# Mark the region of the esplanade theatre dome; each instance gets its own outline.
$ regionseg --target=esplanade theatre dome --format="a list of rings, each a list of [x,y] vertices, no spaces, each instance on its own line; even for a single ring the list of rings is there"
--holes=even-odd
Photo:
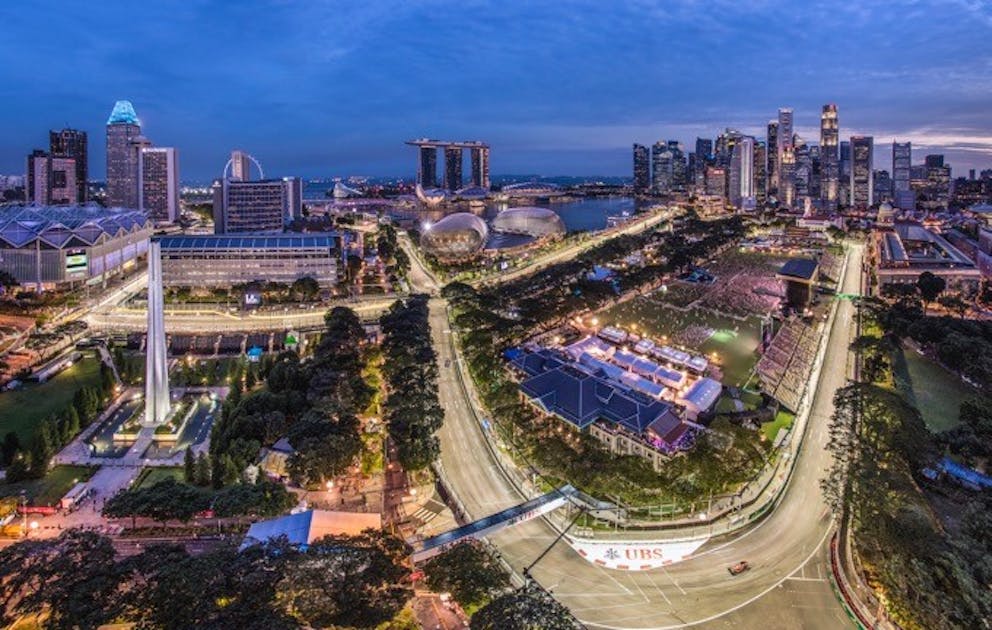
[[[476,254],[481,251],[487,242],[489,229],[485,221],[476,215],[464,211],[446,216],[426,230],[421,237],[421,245],[424,250],[441,258],[455,258],[468,257]]]
[[[550,209],[538,207],[514,207],[503,211],[497,215],[493,221],[493,231],[532,236],[539,238],[547,236],[558,236],[566,233],[566,227],[559,215]]]

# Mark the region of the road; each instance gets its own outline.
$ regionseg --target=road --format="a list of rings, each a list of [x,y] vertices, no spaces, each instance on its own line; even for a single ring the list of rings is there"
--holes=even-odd
[[[577,255],[613,238],[623,235],[637,234],[657,225],[674,215],[668,208],[663,209],[659,208],[642,215],[638,215],[618,228],[599,232],[586,239],[558,250],[537,255],[529,264],[497,274],[470,281],[474,285],[497,284],[508,282],[523,276],[529,275],[549,266],[560,262],[574,259]]]
[[[661,570],[640,572],[611,571],[588,563],[564,543],[553,548],[531,574],[589,628],[631,629],[747,627],[828,629],[851,627],[851,623],[831,590],[828,574],[827,540],[833,523],[819,491],[819,483],[831,459],[826,449],[828,420],[833,411],[832,394],[846,383],[848,372],[848,346],[853,334],[854,308],[850,301],[839,301],[811,410],[807,437],[790,484],[778,508],[767,519],[748,532],[727,540],[711,540],[690,559]],[[500,472],[485,445],[481,427],[475,421],[458,379],[458,358],[451,349],[449,325],[443,300],[431,301],[430,323],[441,367],[439,392],[446,419],[441,432],[441,461],[447,480],[470,515],[477,518],[521,502],[521,497]],[[550,545],[556,532],[543,520],[527,522],[491,537],[505,558],[518,572]],[[862,251],[861,245],[852,246],[842,292],[858,293]],[[731,577],[725,568],[745,558],[754,568],[738,577]],[[420,291],[432,288],[415,262],[411,280]]]

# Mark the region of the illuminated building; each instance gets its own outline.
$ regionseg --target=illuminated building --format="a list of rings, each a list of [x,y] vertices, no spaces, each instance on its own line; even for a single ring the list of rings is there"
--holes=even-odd
[[[144,212],[156,223],[172,223],[179,217],[179,177],[177,151],[173,148],[144,147],[140,149],[139,170],[139,180],[140,186],[139,209]]]
[[[911,210],[915,208],[915,196],[910,184],[912,164],[911,160],[912,152],[911,142],[900,143],[894,141],[892,147],[892,170],[893,204],[901,210]]]
[[[820,134],[820,197],[824,204],[824,209],[829,211],[836,210],[838,203],[840,177],[839,150],[839,126],[837,106],[833,104],[828,104],[823,106],[821,117]]]
[[[63,158],[71,158],[75,164],[75,179],[77,190],[76,199],[77,203],[85,203],[88,199],[88,147],[87,132],[66,128],[59,131],[50,131],[50,145],[49,150],[52,155]]]
[[[132,144],[141,134],[140,122],[131,103],[125,100],[116,102],[106,125],[107,206],[138,209],[138,153]]]
[[[869,136],[852,136],[850,145],[851,157],[850,190],[850,204],[852,208],[865,209],[873,203],[873,138]]]
[[[635,192],[644,193],[650,188],[650,155],[647,147],[639,144],[633,144],[633,183]]]

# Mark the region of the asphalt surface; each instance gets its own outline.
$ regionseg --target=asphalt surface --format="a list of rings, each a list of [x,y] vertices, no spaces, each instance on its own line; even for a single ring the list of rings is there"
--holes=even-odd
[[[847,383],[848,347],[853,331],[854,307],[849,301],[841,301],[831,330],[817,391],[811,409],[808,433],[788,489],[776,510],[756,527],[730,540],[711,540],[691,558],[663,569],[640,572],[611,571],[589,563],[563,542],[555,546],[532,571],[532,575],[588,627],[609,629],[712,628],[736,627],[772,629],[785,628],[832,629],[854,627],[831,590],[828,574],[827,541],[833,523],[818,488],[831,459],[826,449],[828,419],[833,412],[832,394]],[[431,303],[430,322],[440,365],[439,393],[446,419],[440,434],[442,446],[441,461],[450,485],[474,519],[519,503],[521,498],[495,465],[483,441],[482,429],[473,418],[455,372],[459,367],[449,341],[451,333],[442,300]],[[557,534],[543,519],[523,523],[491,537],[506,561],[519,572],[546,549]],[[858,293],[862,248],[853,246],[841,290],[846,293]],[[433,283],[412,255],[415,261],[410,278],[416,288],[429,291]],[[749,560],[752,570],[732,578],[726,568],[739,560]]]

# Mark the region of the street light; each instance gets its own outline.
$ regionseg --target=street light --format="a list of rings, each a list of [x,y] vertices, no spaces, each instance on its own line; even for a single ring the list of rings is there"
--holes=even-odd
[[[328,492],[329,492],[333,489],[334,485],[334,484],[333,480],[328,480],[325,484],[325,486]]]

